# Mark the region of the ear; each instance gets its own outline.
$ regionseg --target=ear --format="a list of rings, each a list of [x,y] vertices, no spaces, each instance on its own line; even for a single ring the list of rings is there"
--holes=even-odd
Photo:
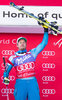
[[[18,47],[18,44],[15,45]]]

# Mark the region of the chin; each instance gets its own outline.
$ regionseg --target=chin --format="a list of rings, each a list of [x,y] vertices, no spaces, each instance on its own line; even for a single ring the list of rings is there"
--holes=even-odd
[[[20,50],[25,50],[25,48],[21,48]]]

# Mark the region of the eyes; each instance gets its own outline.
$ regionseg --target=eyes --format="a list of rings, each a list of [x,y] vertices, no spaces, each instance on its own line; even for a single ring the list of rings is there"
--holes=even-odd
[[[25,44],[25,42],[20,42],[20,44]]]

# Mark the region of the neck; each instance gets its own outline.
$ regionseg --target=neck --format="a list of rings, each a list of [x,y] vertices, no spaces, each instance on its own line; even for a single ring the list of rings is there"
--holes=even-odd
[[[28,51],[25,49],[23,50],[18,50],[18,53],[26,53]]]

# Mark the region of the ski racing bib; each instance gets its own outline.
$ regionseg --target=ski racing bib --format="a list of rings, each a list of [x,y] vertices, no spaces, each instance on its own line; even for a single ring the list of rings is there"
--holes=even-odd
[[[12,56],[13,58],[14,64],[11,64],[15,67],[16,73],[17,78],[26,78],[35,76],[35,59],[31,53],[32,52],[28,52],[24,54],[20,54],[17,56],[18,55]],[[10,63],[11,63],[9,60],[7,61]]]

